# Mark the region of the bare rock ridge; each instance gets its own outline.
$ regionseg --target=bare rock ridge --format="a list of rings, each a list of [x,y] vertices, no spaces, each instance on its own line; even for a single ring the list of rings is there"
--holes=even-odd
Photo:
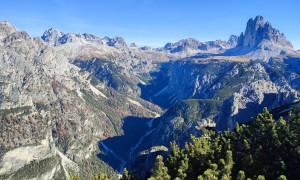
[[[105,45],[119,48],[123,48],[127,47],[127,45],[125,41],[122,37],[118,37],[110,38],[106,36],[103,39],[99,37],[92,34],[85,33],[81,34],[77,33],[69,33],[65,34],[56,29],[51,28],[47,30],[46,30],[41,37],[43,40],[53,46],[57,46],[68,43],[74,43],[78,42],[85,43],[83,42],[98,44],[98,45],[105,44]]]
[[[189,38],[180,40],[180,41],[173,43],[167,43],[163,48],[159,48],[168,51],[170,51],[170,53],[187,52],[191,53],[196,52],[207,52],[216,53],[221,52],[227,49],[233,48],[237,46],[239,38],[239,36],[235,35],[231,35],[228,40],[227,42],[223,40],[218,40],[212,41],[202,42],[194,38]]]
[[[101,38],[94,35],[85,33],[83,34],[73,33],[69,33],[65,34],[56,29],[51,28],[51,29],[46,30],[41,37],[43,40],[53,46],[56,46],[68,43],[75,42],[82,42],[86,41],[87,42],[99,44],[103,44],[102,40]]]
[[[59,42],[60,39],[63,35],[63,33],[55,29],[51,28],[51,29],[46,30],[42,36],[41,37],[43,40],[51,45],[56,46],[60,44],[60,40]]]
[[[8,21],[0,21],[0,38],[4,37],[16,31],[18,30],[14,27],[12,26],[11,25]]]
[[[0,22],[0,65],[1,69],[0,84],[0,179],[68,179],[70,172],[79,172],[89,167],[88,163],[92,161],[99,167],[104,167],[104,171],[108,170],[113,171],[108,165],[104,165],[96,156],[99,152],[98,141],[123,133],[122,128],[123,119],[129,116],[154,117],[156,113],[146,107],[154,105],[139,98],[125,96],[97,79],[90,73],[72,64],[70,60],[78,59],[77,42],[96,42],[97,38],[92,35],[86,34],[81,35],[73,34],[64,35],[57,30],[51,29],[43,35],[46,43],[39,38],[32,38],[24,31],[19,31],[7,22]],[[68,46],[59,47],[60,43],[76,41]],[[29,168],[35,166],[34,173]],[[87,163],[82,167],[82,162]],[[36,167],[36,163],[42,163]]]
[[[254,60],[262,60],[267,61],[272,57],[282,54],[297,54],[298,52],[293,49],[293,46],[280,31],[272,27],[271,22],[264,22],[264,18],[260,16],[248,20],[245,31],[239,36],[235,35],[231,35],[227,41],[221,40],[202,42],[194,38],[189,38],[180,40],[177,42],[169,42],[163,47],[159,48],[143,47],[139,47],[133,42],[129,47],[121,36],[112,38],[108,37],[101,38],[91,34],[83,34],[69,33],[65,34],[57,30],[53,29],[46,30],[41,38],[46,42],[53,46],[57,46],[69,43],[93,44],[93,45],[98,47],[101,45],[105,45],[100,48],[105,49],[105,47],[112,47],[118,49],[121,53],[129,55],[136,59],[149,60],[154,59],[159,61],[174,60],[181,58],[191,57],[196,55],[209,54],[215,55],[220,54],[227,56],[236,56],[243,55],[247,56],[247,59]]]
[[[239,36],[237,35],[231,35],[228,41],[227,40],[227,44],[231,46],[232,47],[236,47],[239,39]]]
[[[264,18],[261,16],[257,16],[253,21],[252,17],[247,23],[246,29],[244,33],[242,33],[239,37],[239,41],[237,45],[239,47],[245,47],[256,48],[261,44],[263,40],[267,40],[273,43],[283,46],[287,46],[291,48],[293,48],[292,44],[287,40],[283,33],[280,33],[280,31],[272,27],[271,23],[269,22],[264,23]]]
[[[152,54],[156,57],[159,53],[163,58],[165,53],[171,59],[176,59],[180,57],[184,57],[194,55],[198,53],[218,53],[236,46],[238,37],[233,34],[228,41],[218,40],[212,41],[202,42],[196,39],[192,38],[183,39],[177,42],[173,43],[169,42],[164,47],[158,48],[152,48],[147,46],[139,47],[134,43],[131,43],[129,47],[125,41],[123,37],[117,37],[111,38],[106,36],[103,38],[90,34],[83,34],[69,33],[65,34],[55,29],[52,28],[45,31],[41,37],[43,40],[53,46],[57,46],[69,43],[93,43],[95,46],[104,45],[122,50],[122,52],[128,53],[130,48],[137,57],[145,51],[150,55]]]
[[[300,53],[293,49],[293,45],[287,39],[280,31],[272,27],[271,22],[264,22],[264,18],[261,16],[257,16],[256,18],[252,18],[248,20],[245,31],[241,33],[239,37],[231,37],[228,43],[236,41],[238,42],[234,48],[227,49],[223,55],[228,56],[242,56],[249,60],[262,60],[268,62],[272,58],[279,56],[289,56],[300,57]]]

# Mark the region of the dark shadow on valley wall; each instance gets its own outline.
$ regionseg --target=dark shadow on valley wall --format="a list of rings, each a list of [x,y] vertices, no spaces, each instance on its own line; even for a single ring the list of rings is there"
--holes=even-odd
[[[97,156],[113,168],[118,171],[122,171],[123,170],[123,166],[128,160],[132,147],[133,147],[139,142],[141,137],[145,135],[149,128],[147,124],[152,118],[148,118],[138,117],[129,116],[129,117],[124,118],[123,131],[124,129],[124,134],[125,135],[112,137],[105,140],[99,142],[99,148],[103,153],[98,154]]]

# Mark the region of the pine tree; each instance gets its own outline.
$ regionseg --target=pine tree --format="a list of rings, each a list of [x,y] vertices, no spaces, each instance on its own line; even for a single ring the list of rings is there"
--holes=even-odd
[[[131,176],[126,168],[124,168],[124,170],[122,178],[119,180],[130,180],[131,178]]]
[[[265,177],[263,175],[259,175],[257,178],[257,180],[265,180]]]
[[[108,180],[108,177],[106,173],[101,173],[95,176],[95,180]]]
[[[298,108],[293,109],[289,117],[289,130],[290,128],[289,134],[291,145],[291,153],[290,151],[288,162],[291,162],[289,167],[287,168],[294,168],[293,174],[290,176],[296,177],[300,177],[300,168],[299,164],[300,160],[300,107],[296,107]]]
[[[156,159],[155,165],[152,172],[152,178],[151,176],[150,180],[169,180],[171,179],[169,174],[168,173],[168,168],[164,166],[163,157],[160,155],[158,155]]]
[[[182,180],[186,178],[187,176],[186,172],[188,169],[188,162],[189,160],[187,154],[185,154],[185,156],[183,160],[181,161],[181,165],[180,165],[178,170],[177,177]]]
[[[221,179],[223,180],[227,180],[231,179],[231,170],[233,166],[234,162],[233,164],[232,153],[231,151],[227,151],[226,154],[226,158],[225,162],[224,159],[219,160],[221,161],[220,164],[222,165],[221,174]]]
[[[279,177],[278,176],[278,180],[287,180],[286,176],[282,175]]]
[[[69,180],[80,180],[80,177],[75,173],[70,173],[69,178]]]
[[[198,180],[204,180],[204,179],[202,175],[199,175],[197,179]]]
[[[239,171],[238,176],[237,174],[236,180],[245,180],[246,179],[245,174],[245,172],[243,171]]]
[[[170,144],[171,150],[168,158],[166,164],[168,167],[169,173],[173,178],[176,177],[178,166],[179,168],[180,164],[179,162],[180,162],[182,158],[181,157],[181,152],[179,146],[175,143],[177,142],[171,142]]]
[[[211,168],[206,170],[203,175],[203,178],[207,180],[218,180],[218,174],[219,174],[217,170],[218,166],[217,164],[211,164]]]

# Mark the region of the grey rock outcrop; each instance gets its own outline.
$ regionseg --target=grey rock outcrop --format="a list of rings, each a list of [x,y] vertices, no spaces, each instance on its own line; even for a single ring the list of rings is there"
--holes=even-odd
[[[272,27],[272,25],[268,22],[264,23],[264,18],[261,16],[257,16],[253,21],[252,17],[247,23],[246,29],[244,33],[241,34],[239,38],[238,47],[244,47],[257,48],[263,40],[267,40],[271,42],[282,46],[286,46],[291,48],[293,47],[291,43],[287,40],[283,33],[280,33],[280,31]]]
[[[23,40],[21,39],[27,40],[25,39],[30,39],[29,34],[28,36],[27,32],[23,31],[18,31],[14,32],[10,34],[3,39],[3,43],[6,44],[8,44],[13,42],[17,40]]]
[[[192,38],[186,38],[188,39],[183,39],[177,42],[173,43],[168,43],[164,46],[163,50],[168,51],[172,54],[179,54],[184,55],[188,57],[189,56],[195,55],[199,53],[211,53],[215,54],[223,52],[223,51],[232,47],[232,45],[227,43],[226,41],[218,40],[213,41],[201,42],[199,40]]]
[[[70,59],[77,59],[82,51],[75,51],[83,48],[75,43],[67,43],[63,46],[52,47],[65,35],[51,29],[48,34],[57,34],[44,40],[49,41],[51,45],[38,38],[31,39],[25,31],[18,31],[7,23],[0,23],[2,28],[1,32],[0,57],[0,65],[1,69],[0,84],[0,179],[20,179],[19,173],[24,173],[22,179],[57,179],[68,179],[69,172],[77,172],[89,167],[89,162],[93,161],[101,164],[100,160],[95,157],[99,152],[98,141],[122,133],[122,119],[129,116],[154,117],[155,113],[151,108],[152,104],[137,98],[131,99],[96,79],[93,75],[83,70],[71,63]],[[47,162],[41,166],[36,167],[35,171],[28,174],[30,167],[39,162]],[[85,41],[96,38],[85,33],[84,37]],[[70,33],[71,38],[82,37]]]
[[[289,85],[279,86],[272,82],[268,80],[260,80],[243,87],[238,93],[234,93],[232,97],[224,102],[223,107],[220,112],[220,117],[217,123],[217,130],[225,130],[229,129],[231,130],[235,127],[236,123],[245,123],[249,121],[259,113],[261,113],[263,108],[267,107],[271,109],[292,103],[300,99],[300,95],[296,90],[291,88]]]
[[[148,46],[145,46],[141,47],[141,50],[151,50],[152,48]]]
[[[188,39],[184,39],[179,41],[175,43],[167,43],[164,47],[165,50],[169,50],[172,53],[180,52],[186,50],[190,49],[193,50],[197,50],[200,43],[201,42],[196,39],[192,38],[186,38]]]
[[[239,37],[240,36],[235,35],[231,35],[227,42],[227,44],[231,46],[232,47],[236,47],[238,43]]]
[[[138,47],[136,44],[137,43],[131,43],[130,46],[131,47],[133,48]]]
[[[53,46],[57,46],[68,43],[82,42],[86,42],[98,44],[103,44],[102,40],[101,38],[91,34],[86,33],[82,34],[74,33],[69,33],[65,34],[61,32],[58,30],[52,28],[47,30],[46,30],[41,37],[43,40]]]
[[[223,104],[220,110],[219,118],[215,120],[218,130],[234,129],[236,122],[244,123],[250,120],[263,110],[263,107],[274,108],[300,100],[299,88],[300,72],[297,70],[300,65],[300,58],[282,58],[273,59],[268,62],[254,61],[249,63],[222,61],[197,61],[197,59],[192,59],[181,61],[171,62],[162,68],[163,73],[155,77],[156,80],[149,85],[149,99],[158,104],[166,109],[170,107],[175,106],[183,100],[188,99],[211,99],[219,101]]]
[[[41,39],[53,46],[56,46],[61,44],[60,39],[64,34],[56,29],[51,28],[51,29],[46,30],[41,37]]]
[[[106,45],[118,48],[127,48],[127,45],[125,41],[122,37],[116,37],[112,38],[106,37],[104,38],[103,39],[103,40]]]
[[[11,25],[8,21],[0,21],[0,38],[6,37],[8,35],[12,33],[17,31],[17,29]]]

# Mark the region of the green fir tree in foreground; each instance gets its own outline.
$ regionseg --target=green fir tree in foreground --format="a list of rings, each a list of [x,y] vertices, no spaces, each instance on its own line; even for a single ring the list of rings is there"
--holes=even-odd
[[[266,108],[262,114],[260,114],[247,125],[236,125],[236,129],[232,132],[228,131],[216,134],[210,131],[204,130],[207,136],[197,138],[192,136],[192,143],[186,143],[184,148],[180,148],[176,143],[171,143],[171,151],[165,163],[162,162],[162,157],[158,157],[157,161],[153,170],[151,179],[176,179],[185,180],[196,179],[215,180],[219,179],[226,180],[234,179],[241,180],[245,180],[249,178],[262,180],[265,179],[300,179],[300,138],[299,134],[300,130],[300,107],[291,112],[287,121],[281,119],[276,122]]]

